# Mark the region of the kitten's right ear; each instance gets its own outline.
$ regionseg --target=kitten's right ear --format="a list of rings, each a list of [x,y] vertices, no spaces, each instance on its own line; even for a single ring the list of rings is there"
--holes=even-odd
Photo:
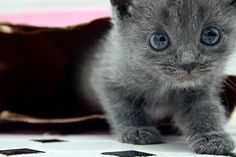
[[[129,8],[132,4],[132,1],[134,0],[110,0],[113,7],[118,15],[123,18],[124,17],[130,17],[131,15],[129,12]]]

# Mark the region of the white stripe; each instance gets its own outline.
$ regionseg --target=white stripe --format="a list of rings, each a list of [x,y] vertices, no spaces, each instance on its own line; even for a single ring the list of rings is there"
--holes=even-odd
[[[0,0],[0,13],[20,13],[35,12],[62,11],[74,11],[93,10],[108,10],[110,6],[109,0]]]

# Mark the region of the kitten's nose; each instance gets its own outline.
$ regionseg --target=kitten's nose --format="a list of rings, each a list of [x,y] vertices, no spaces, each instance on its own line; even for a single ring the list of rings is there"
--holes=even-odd
[[[189,63],[184,63],[179,66],[184,70],[185,70],[189,73],[194,70],[197,66],[197,63],[196,62],[193,62]]]

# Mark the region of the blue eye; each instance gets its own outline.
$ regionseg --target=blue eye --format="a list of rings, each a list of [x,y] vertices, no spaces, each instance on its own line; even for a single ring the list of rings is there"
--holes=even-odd
[[[207,28],[202,31],[201,38],[201,42],[206,45],[213,46],[217,44],[219,42],[221,34],[220,36],[220,32],[217,28],[213,27],[209,27]]]
[[[168,48],[169,44],[169,39],[167,35],[165,34],[157,33],[153,33],[149,40],[149,42],[150,46],[156,51],[162,51]]]

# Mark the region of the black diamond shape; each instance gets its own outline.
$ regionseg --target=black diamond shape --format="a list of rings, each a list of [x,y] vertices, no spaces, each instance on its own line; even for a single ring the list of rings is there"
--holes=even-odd
[[[127,151],[113,152],[106,152],[101,154],[106,155],[110,155],[122,157],[143,157],[154,156],[156,155],[152,154],[141,152],[130,150],[132,151]]]
[[[43,139],[41,140],[31,140],[33,141],[43,143],[53,143],[64,142],[68,142],[63,140],[57,139]]]
[[[44,153],[46,152],[31,149],[25,148],[21,148],[23,149],[14,149],[4,150],[0,150],[0,154],[2,154],[8,156],[14,155],[29,154]]]

